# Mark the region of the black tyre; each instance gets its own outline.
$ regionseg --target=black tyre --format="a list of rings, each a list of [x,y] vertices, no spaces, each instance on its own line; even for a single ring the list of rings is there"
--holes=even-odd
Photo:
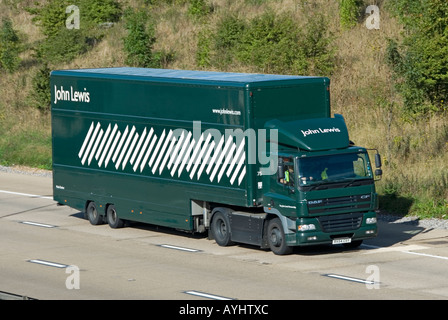
[[[231,240],[231,235],[230,224],[229,219],[226,213],[221,211],[217,211],[213,216],[211,227],[212,234],[217,244],[221,246],[228,246],[233,244]]]
[[[292,247],[288,246],[286,242],[285,236],[282,224],[279,218],[275,218],[270,220],[268,225],[267,232],[267,237],[269,246],[272,252],[277,255],[286,255],[292,253]]]
[[[103,223],[103,218],[99,213],[97,210],[97,208],[95,202],[92,201],[88,203],[86,210],[86,216],[89,221],[92,225],[99,225]]]
[[[124,221],[118,217],[115,207],[113,205],[109,205],[107,209],[106,218],[107,216],[107,221],[110,227],[115,229],[118,228],[122,228],[124,225]]]

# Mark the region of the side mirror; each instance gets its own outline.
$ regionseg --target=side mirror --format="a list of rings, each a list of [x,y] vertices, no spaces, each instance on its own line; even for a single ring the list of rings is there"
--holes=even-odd
[[[375,162],[376,168],[381,168],[382,164],[381,157],[379,153],[376,153],[375,156]]]
[[[380,177],[379,179],[381,179],[382,174],[382,170],[381,168],[382,164],[381,157],[379,153],[376,153],[375,156],[375,164],[376,168],[375,172],[375,176]]]
[[[283,179],[285,178],[285,174],[283,165],[279,165],[278,168],[278,179]]]

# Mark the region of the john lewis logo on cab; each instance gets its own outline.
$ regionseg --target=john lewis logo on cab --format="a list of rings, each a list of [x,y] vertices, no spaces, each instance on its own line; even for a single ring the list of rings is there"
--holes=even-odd
[[[75,91],[71,85],[69,90],[65,90],[63,86],[61,85],[59,90],[55,84],[54,89],[54,104],[57,104],[58,101],[63,101],[82,102],[89,103],[90,101],[90,93],[86,91],[88,89],[84,88],[84,91]]]

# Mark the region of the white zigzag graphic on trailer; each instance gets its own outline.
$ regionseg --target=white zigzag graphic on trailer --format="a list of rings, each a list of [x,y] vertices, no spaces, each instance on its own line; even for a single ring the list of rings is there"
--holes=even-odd
[[[244,149],[245,143],[244,138],[237,144],[233,136],[229,135],[226,141],[224,135],[218,141],[214,141],[210,133],[205,137],[203,132],[196,142],[191,131],[181,129],[181,133],[177,138],[173,131],[164,129],[158,137],[154,132],[154,128],[144,128],[142,133],[137,132],[136,127],[127,125],[124,131],[119,130],[118,125],[109,123],[104,131],[100,122],[92,122],[78,154],[82,165],[90,166],[94,158],[99,168],[107,168],[111,162],[116,170],[125,170],[127,165],[132,166],[132,171],[142,173],[148,165],[153,175],[161,175],[166,168],[172,177],[179,177],[185,171],[189,173],[189,178],[198,180],[205,171],[212,183],[216,179],[217,183],[225,176],[229,179],[231,186],[236,182],[240,185],[246,175],[246,168],[245,164],[246,156]]]

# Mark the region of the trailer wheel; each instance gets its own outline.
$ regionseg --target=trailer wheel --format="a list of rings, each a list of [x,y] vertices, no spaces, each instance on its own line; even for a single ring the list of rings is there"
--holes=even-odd
[[[92,225],[99,225],[103,223],[103,218],[99,213],[97,210],[95,202],[92,201],[88,203],[86,210],[86,214],[87,218]]]
[[[270,220],[268,225],[267,234],[268,243],[271,250],[274,254],[279,255],[286,255],[292,253],[292,247],[287,246],[284,232],[281,222],[279,218],[275,218]]]
[[[217,211],[213,216],[211,227],[212,234],[217,244],[221,246],[228,246],[234,243],[231,242],[230,223],[227,214],[220,211]]]
[[[113,205],[109,205],[107,208],[106,217],[107,217],[107,221],[110,227],[115,229],[118,228],[122,228],[124,225],[124,221],[118,217],[115,207]]]

